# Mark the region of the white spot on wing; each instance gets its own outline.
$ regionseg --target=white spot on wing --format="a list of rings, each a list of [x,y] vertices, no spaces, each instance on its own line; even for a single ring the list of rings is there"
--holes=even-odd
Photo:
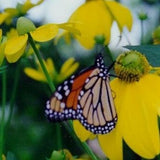
[[[57,98],[59,99],[57,100],[61,100],[62,99],[62,95],[60,93]]]
[[[66,84],[63,89],[66,90],[68,89],[68,86]]]
[[[58,91],[60,91],[62,87],[63,86],[59,86],[58,89]]]
[[[66,90],[65,95],[66,96],[68,96],[70,92],[69,90],[70,89]]]
[[[60,105],[62,109],[65,108],[65,103],[62,102]]]

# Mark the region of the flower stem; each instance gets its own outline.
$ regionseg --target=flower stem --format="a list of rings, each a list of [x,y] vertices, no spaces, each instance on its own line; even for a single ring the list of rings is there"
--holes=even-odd
[[[0,160],[2,160],[2,156],[4,147],[4,137],[5,123],[5,112],[6,98],[6,72],[5,70],[2,74],[2,103],[1,118],[0,133]]]
[[[29,42],[33,49],[38,59],[42,69],[47,80],[50,88],[53,93],[55,91],[55,87],[54,84],[53,84],[48,72],[44,63],[42,59],[43,59],[40,54],[38,49],[36,47],[35,43],[30,34],[29,32],[28,34],[29,38]],[[57,148],[60,149],[62,148],[61,135],[61,130],[59,125],[56,126],[57,143]]]
[[[144,43],[143,41],[144,33],[143,20],[140,21],[141,25],[141,45],[145,44]]]
[[[60,138],[62,138],[60,125],[58,124],[56,124],[56,132],[57,144],[57,148],[58,150],[62,149],[62,139]]]
[[[72,136],[77,144],[79,144],[80,148],[81,146],[83,150],[90,156],[92,160],[98,160],[94,153],[92,151],[89,147],[87,143],[85,142],[81,142],[77,137],[74,131],[72,126],[72,122],[70,121],[67,122],[69,123],[64,122],[65,127]],[[69,128],[68,126],[69,124]]]
[[[92,160],[97,160],[97,158],[90,148],[89,148],[87,143],[85,142],[82,143],[84,148],[91,157]]]
[[[43,71],[46,78],[48,82],[49,86],[50,87],[52,92],[55,91],[55,86],[53,84],[48,72],[43,61],[38,49],[36,47],[34,41],[31,36],[29,32],[28,34],[29,38],[28,37],[29,41],[29,42],[33,49],[38,59]]]
[[[15,78],[13,83],[12,94],[11,92],[10,106],[10,110],[9,115],[6,126],[8,127],[11,121],[12,116],[13,112],[13,108],[15,103],[16,93],[18,85],[19,78],[20,74],[20,62],[18,62],[18,63],[15,70]]]
[[[55,91],[55,87],[52,82],[50,77],[44,64],[42,60],[42,57],[41,57],[39,52],[35,45],[35,44],[30,34],[28,33],[29,38],[29,42],[31,45],[35,53],[36,54],[41,66],[44,73],[48,82],[50,88],[53,93]],[[85,149],[85,150],[92,158],[92,160],[97,160],[96,156],[94,154],[90,148],[88,146],[86,142],[81,143],[78,139],[72,128],[72,124],[71,123],[67,123],[69,125],[66,125],[66,123],[64,123],[63,124],[68,131],[69,129],[69,131],[71,135],[80,145],[81,146]],[[57,131],[58,137],[57,135],[57,140],[58,140],[62,139],[60,138],[61,132],[60,127]],[[59,146],[63,146],[61,144],[61,141],[59,141],[58,144]],[[57,128],[61,126],[57,125]]]

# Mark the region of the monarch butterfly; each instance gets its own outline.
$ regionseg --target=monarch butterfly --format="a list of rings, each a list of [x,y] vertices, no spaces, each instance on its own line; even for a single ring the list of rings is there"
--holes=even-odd
[[[96,134],[104,134],[110,132],[115,126],[117,120],[117,116],[110,87],[109,80],[110,75],[108,70],[112,67],[107,68],[104,64],[103,56],[99,54],[96,59],[94,65],[86,69],[75,75],[72,75],[69,79],[64,81],[63,83],[58,86],[56,91],[52,95],[50,100],[46,104],[45,113],[48,119],[54,122],[63,121],[71,119],[75,119],[79,120],[82,125],[88,130]]]

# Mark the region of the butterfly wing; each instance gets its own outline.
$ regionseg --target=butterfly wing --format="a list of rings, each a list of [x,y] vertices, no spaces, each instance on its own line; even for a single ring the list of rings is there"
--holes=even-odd
[[[104,134],[110,132],[115,126],[117,119],[117,117],[113,100],[111,89],[109,83],[109,76],[108,69],[105,67],[103,59],[101,55],[98,55],[95,62],[95,65],[79,73],[81,74],[71,76],[68,80],[64,81],[61,85],[59,85],[56,91],[53,95],[49,101],[47,101],[45,112],[49,120],[54,121],[62,121],[72,119],[78,119],[85,128],[95,134]]]
[[[110,132],[115,126],[116,120],[117,122],[117,117],[113,100],[111,89],[109,83],[109,75],[105,73],[105,69],[101,69],[101,71],[97,68],[90,74],[80,92],[80,94],[78,100],[78,118],[85,128],[90,131],[96,134],[104,134]]]
[[[77,104],[78,100],[77,98],[87,78],[91,73],[93,71],[93,67],[89,67],[91,68],[87,69],[79,74],[78,75],[74,75],[72,76],[57,87],[57,89],[51,97],[50,100],[48,100],[46,104],[45,113],[47,117],[50,121],[62,121],[72,119],[77,119]]]

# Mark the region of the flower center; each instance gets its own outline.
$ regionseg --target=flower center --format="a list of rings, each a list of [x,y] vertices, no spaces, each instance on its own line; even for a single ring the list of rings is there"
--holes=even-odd
[[[140,53],[136,51],[130,51],[120,54],[120,55],[117,59],[115,63],[114,70],[115,68],[115,73],[117,74],[118,78],[119,78],[124,81],[129,82],[139,81],[139,80],[142,76],[150,71],[150,66],[145,56],[144,56]]]

